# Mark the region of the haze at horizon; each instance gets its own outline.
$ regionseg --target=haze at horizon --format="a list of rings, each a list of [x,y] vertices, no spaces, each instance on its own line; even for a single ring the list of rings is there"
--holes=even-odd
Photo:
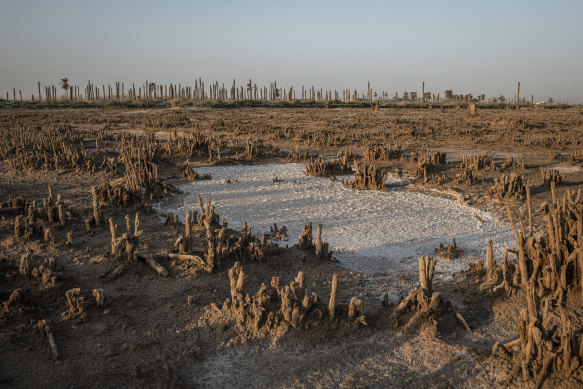
[[[60,78],[65,77],[83,89],[89,79],[97,85],[121,81],[138,86],[144,82],[193,84],[199,76],[208,84],[216,80],[229,86],[234,78],[240,85],[251,79],[260,87],[276,80],[284,89],[292,85],[298,90],[304,85],[333,90],[349,88],[365,92],[368,80],[374,90],[390,92],[421,91],[421,82],[425,80],[426,90],[438,94],[449,88],[458,94],[514,97],[517,81],[521,81],[521,97],[533,94],[536,101],[549,98],[574,103],[583,103],[583,51],[580,39],[583,34],[583,24],[578,20],[583,13],[583,1],[555,1],[471,2],[463,1],[368,2],[361,4],[343,1],[297,2],[237,1],[198,2],[110,1],[64,1],[4,0],[0,16],[0,97],[15,88],[27,96],[36,92],[36,82],[57,85]]]

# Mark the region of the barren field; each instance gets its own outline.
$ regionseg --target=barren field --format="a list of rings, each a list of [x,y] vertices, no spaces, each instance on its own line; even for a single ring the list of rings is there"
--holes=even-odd
[[[566,109],[482,109],[475,116],[460,108],[314,108],[16,109],[0,108],[0,387],[186,387],[518,387],[583,387],[583,112],[580,106]]]

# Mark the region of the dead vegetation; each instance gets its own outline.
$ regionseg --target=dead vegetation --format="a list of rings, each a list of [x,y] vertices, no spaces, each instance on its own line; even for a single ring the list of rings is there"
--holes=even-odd
[[[280,285],[280,277],[273,277],[268,285],[262,283],[258,291],[253,295],[246,294],[244,286],[247,276],[237,261],[228,273],[230,285],[230,299],[226,299],[222,306],[222,310],[230,320],[234,319],[239,330],[249,337],[281,336],[292,329],[300,331],[310,330],[322,326],[331,327],[331,321],[344,321],[350,323],[366,325],[361,301],[353,297],[348,304],[338,304],[336,301],[338,290],[337,274],[332,276],[332,287],[328,304],[324,303],[317,293],[308,291],[305,284],[304,273],[300,271],[295,278],[289,285]]]
[[[308,222],[304,227],[302,234],[299,237],[297,247],[303,250],[314,250],[314,255],[316,259],[323,260],[327,260],[331,258],[332,254],[329,250],[329,244],[323,242],[321,237],[323,225],[318,223],[317,228],[316,244],[313,243],[312,226],[312,222]]]
[[[442,244],[440,244],[440,247],[435,249],[434,252],[440,259],[449,261],[450,260],[455,259],[459,257],[464,254],[464,251],[460,248],[457,245],[455,238],[452,239],[452,244],[445,246]]]
[[[360,164],[356,163],[354,169],[355,171],[353,181],[343,180],[342,182],[345,187],[358,190],[373,190],[386,191],[385,183],[388,176],[387,172],[374,166],[368,166],[364,164]]]
[[[548,168],[546,170],[541,167],[541,174],[544,185],[546,185],[551,186],[551,182],[552,183],[556,185],[561,184],[564,178],[564,176],[560,174],[561,173],[557,170]]]
[[[583,344],[580,314],[583,285],[581,174],[581,117],[567,111],[544,113],[522,109],[519,113],[481,109],[475,117],[457,109],[391,112],[382,107],[374,112],[354,109],[349,115],[330,110],[165,110],[140,112],[129,110],[3,110],[0,115],[0,201],[0,340],[3,352],[2,384],[59,386],[65,379],[75,386],[135,386],[162,377],[172,383],[179,368],[197,363],[234,344],[265,340],[269,343],[308,344],[314,336],[321,345],[333,338],[357,337],[362,348],[369,348],[371,332],[399,342],[420,341],[417,334],[466,350],[494,344],[492,356],[475,353],[477,365],[490,360],[496,367],[511,366],[509,385],[576,386],[582,382]],[[269,234],[257,238],[246,223],[234,228],[219,217],[210,199],[197,198],[199,207],[184,206],[181,215],[169,215],[161,222],[152,206],[167,195],[183,195],[173,185],[173,177],[193,181],[211,178],[198,172],[201,165],[257,163],[282,160],[307,162],[306,173],[325,177],[356,172],[344,186],[359,190],[387,190],[386,180],[393,173],[425,184],[466,191],[479,207],[493,207],[482,196],[508,202],[517,245],[505,249],[503,258],[495,258],[492,242],[485,242],[486,255],[459,278],[463,288],[456,292],[446,282],[435,282],[435,259],[419,257],[419,284],[397,303],[381,306],[378,290],[366,289],[360,274],[350,274],[333,261],[331,251],[322,238],[323,225],[318,223],[315,240],[310,221],[292,248],[276,247],[267,240],[287,240],[287,230],[274,225]],[[454,240],[451,245],[441,245],[434,253],[439,260],[456,262],[464,253]],[[491,305],[500,304],[502,310],[519,312],[514,319],[493,317]],[[461,378],[455,383],[494,384],[472,373],[469,382]],[[496,333],[500,328],[516,326],[513,336]],[[337,160],[309,158],[337,153]],[[81,377],[71,362],[89,372]],[[149,362],[154,347],[160,356]],[[483,323],[500,320],[500,327]],[[532,210],[531,201],[544,204]],[[452,375],[452,368],[445,366],[444,374]],[[274,361],[273,369],[285,369]]]
[[[388,161],[392,159],[399,159],[403,157],[403,148],[399,145],[393,144],[389,142],[389,143],[385,145],[375,146],[371,146],[367,147],[363,153],[362,157],[362,161],[374,163]]]
[[[190,181],[194,181],[209,180],[212,178],[210,174],[199,175],[197,171],[194,170],[188,161],[184,162],[184,167],[181,172],[181,176]]]
[[[538,211],[546,217],[546,230],[537,238],[533,237],[532,227],[528,236],[522,222],[520,230],[516,226],[509,207],[507,205],[507,213],[514,230],[517,245],[518,267],[514,268],[514,280],[509,282],[507,257],[505,253],[504,263],[500,272],[489,249],[487,266],[487,282],[494,286],[502,277],[502,281],[494,290],[504,287],[508,291],[515,287],[521,287],[526,299],[526,308],[521,310],[517,326],[520,338],[505,344],[496,344],[492,351],[512,360],[521,369],[523,378],[526,382],[533,381],[536,387],[540,387],[548,373],[555,372],[566,378],[570,377],[581,364],[583,356],[582,340],[574,329],[566,310],[569,298],[581,302],[583,246],[583,204],[581,200],[581,189],[577,193],[565,192],[561,202],[557,197],[550,205],[547,201],[541,205]]]
[[[491,197],[494,197],[500,200],[503,200],[507,198],[514,198],[522,200],[525,194],[526,190],[527,183],[525,177],[512,174],[508,176],[504,174],[499,178],[494,178],[494,185],[490,189],[489,193]]]
[[[462,325],[469,332],[471,332],[469,325],[459,312],[454,309],[452,303],[441,296],[441,293],[433,291],[433,279],[435,270],[436,260],[426,256],[418,258],[419,266],[419,272],[420,288],[415,288],[411,290],[407,297],[400,301],[398,305],[392,310],[390,323],[394,328],[404,332],[413,332],[421,330],[426,331],[435,336],[448,334],[455,330],[456,322]]]
[[[435,171],[440,164],[444,164],[446,160],[446,153],[437,151],[433,152],[425,151],[427,152],[419,153],[415,152],[411,154],[409,159],[410,163],[413,167],[413,176],[423,176],[426,181],[427,173]]]
[[[326,177],[330,177],[338,175],[346,175],[352,173],[352,169],[349,162],[347,153],[339,152],[336,159],[326,160],[321,156],[316,159],[311,158],[306,166],[304,173],[309,176]]]

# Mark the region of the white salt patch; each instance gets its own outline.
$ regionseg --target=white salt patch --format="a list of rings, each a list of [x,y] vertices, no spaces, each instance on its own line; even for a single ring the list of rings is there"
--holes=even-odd
[[[297,243],[298,237],[307,221],[313,221],[314,237],[317,223],[323,223],[323,239],[335,253],[335,257],[348,268],[366,273],[391,273],[397,271],[417,271],[417,257],[421,255],[431,255],[439,243],[450,244],[455,237],[458,244],[469,256],[448,262],[438,261],[438,271],[448,272],[467,269],[467,263],[475,257],[485,255],[486,242],[489,237],[494,241],[495,255],[502,256],[503,249],[514,245],[511,227],[490,214],[443,197],[429,195],[400,188],[391,189],[387,192],[369,191],[356,191],[344,188],[341,183],[322,178],[305,176],[303,172],[305,164],[273,164],[246,166],[227,166],[203,167],[198,169],[199,174],[211,173],[212,180],[189,183],[179,187],[185,194],[183,198],[186,207],[180,209],[177,199],[172,199],[168,202],[157,204],[157,209],[164,214],[169,212],[178,213],[183,221],[187,209],[197,209],[197,200],[193,191],[198,190],[203,199],[210,198],[215,205],[217,213],[228,221],[230,227],[238,230],[245,220],[257,237],[269,232],[270,228],[275,222],[280,227],[287,226],[289,245]],[[387,183],[397,185],[402,181],[390,176]],[[273,182],[275,176],[283,182]],[[480,217],[486,223],[480,223],[476,217]],[[238,181],[228,184],[229,179]]]

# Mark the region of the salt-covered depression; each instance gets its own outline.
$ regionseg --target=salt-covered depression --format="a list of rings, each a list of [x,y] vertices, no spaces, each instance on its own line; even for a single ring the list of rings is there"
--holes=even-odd
[[[183,221],[187,209],[197,208],[196,189],[203,198],[210,198],[220,216],[228,221],[229,227],[237,229],[246,221],[254,234],[258,236],[268,232],[275,222],[279,227],[286,226],[290,245],[296,243],[305,223],[311,220],[315,224],[323,223],[323,238],[335,252],[334,256],[347,267],[369,274],[413,270],[418,266],[416,258],[421,255],[430,255],[440,243],[451,244],[453,237],[468,256],[448,262],[438,261],[438,270],[447,272],[467,268],[468,261],[484,255],[487,239],[492,238],[496,254],[501,256],[503,248],[512,245],[513,236],[510,226],[488,213],[462,204],[456,200],[412,191],[402,188],[391,189],[387,192],[369,191],[356,191],[344,188],[341,183],[322,178],[304,176],[304,164],[265,164],[267,165],[202,167],[198,169],[199,174],[211,173],[212,180],[189,183],[180,187],[185,207],[180,207],[176,198],[157,204],[157,209],[165,214],[169,212],[178,213]],[[399,183],[398,179],[389,177],[388,183]],[[230,184],[226,180],[238,180]],[[481,223],[476,216],[485,221]]]

